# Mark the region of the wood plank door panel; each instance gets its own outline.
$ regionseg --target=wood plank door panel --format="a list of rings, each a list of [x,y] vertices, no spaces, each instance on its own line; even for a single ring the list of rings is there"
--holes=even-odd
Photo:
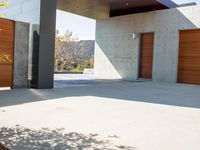
[[[200,84],[200,31],[199,29],[197,30],[184,30],[179,32],[179,51],[178,70],[178,82],[181,83]]]
[[[153,57],[153,53],[154,37],[154,33],[144,33],[142,34],[141,35],[140,55],[140,61],[139,74],[139,78],[150,79],[152,79],[152,73]]]
[[[11,75],[12,70],[12,66],[10,65],[0,65],[0,87],[11,87],[12,85],[12,73]]]
[[[14,22],[10,20],[0,18],[0,87],[11,87],[12,85],[13,67],[13,58],[14,40]]]

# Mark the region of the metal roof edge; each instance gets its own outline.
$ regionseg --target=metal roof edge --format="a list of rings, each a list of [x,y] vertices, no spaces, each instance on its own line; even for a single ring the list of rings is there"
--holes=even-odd
[[[170,0],[155,0],[169,8],[175,8],[179,6],[179,5],[174,2]]]

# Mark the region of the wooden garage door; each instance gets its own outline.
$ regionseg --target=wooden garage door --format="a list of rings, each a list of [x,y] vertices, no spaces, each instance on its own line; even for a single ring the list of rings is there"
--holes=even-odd
[[[13,63],[13,52],[14,34],[14,23],[13,21],[0,18],[0,87],[11,87],[12,85],[12,81]]]
[[[200,84],[200,30],[183,30],[185,31],[180,31],[179,40],[180,38],[179,45],[179,53],[178,72],[178,81],[179,83],[183,83]]]
[[[143,33],[145,34],[141,34],[141,40],[140,57],[140,67],[139,78],[150,79],[152,78],[152,70],[153,54],[154,37],[154,34],[152,33]]]

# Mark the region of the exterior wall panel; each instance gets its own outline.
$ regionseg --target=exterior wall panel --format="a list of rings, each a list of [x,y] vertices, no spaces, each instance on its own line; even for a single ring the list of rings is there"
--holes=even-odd
[[[0,87],[10,87],[12,86],[13,76],[13,56],[14,34],[15,30],[14,25],[15,25],[14,21],[9,20],[5,19],[0,19]]]
[[[14,60],[13,77],[13,83],[12,88],[27,88],[28,86],[28,56],[29,38],[29,24],[27,23],[19,22],[15,22],[15,33],[14,50]]]
[[[179,34],[179,55],[178,74],[178,78],[177,78],[179,83],[185,83],[200,84],[200,30],[181,30]]]
[[[110,19],[97,20],[96,31],[95,64],[95,68],[94,72],[97,77],[103,78],[122,79],[135,80],[138,78],[139,47],[140,42],[139,37],[135,39],[132,38],[133,33],[141,33],[154,32],[155,36],[154,45],[153,68],[153,80],[156,81],[173,82],[174,84],[177,80],[178,56],[178,46],[179,40],[178,31],[184,29],[193,29],[200,28],[200,17],[198,17],[200,13],[200,6],[191,6],[157,11],[146,13],[137,14],[118,17],[108,18]]]

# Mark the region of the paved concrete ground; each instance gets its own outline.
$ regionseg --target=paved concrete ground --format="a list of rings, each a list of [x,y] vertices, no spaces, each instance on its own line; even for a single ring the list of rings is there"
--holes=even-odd
[[[88,74],[55,74],[54,79],[54,87],[57,88],[70,87],[83,86],[97,84],[98,80],[97,79],[92,76],[94,75]]]
[[[78,81],[74,81],[75,76],[72,77],[68,76],[71,82],[62,80],[63,84],[57,88],[50,90],[21,89],[10,91],[0,91],[0,141],[10,147],[21,150],[28,149],[46,149],[50,150],[56,149],[60,150],[65,149],[83,149],[90,150],[94,149],[149,150],[200,150],[200,86],[194,85],[173,84],[146,82],[134,82],[97,80],[89,78]],[[61,81],[62,76],[57,77],[57,81]],[[70,86],[64,86],[67,82],[71,83]],[[81,86],[78,85],[79,81]]]

